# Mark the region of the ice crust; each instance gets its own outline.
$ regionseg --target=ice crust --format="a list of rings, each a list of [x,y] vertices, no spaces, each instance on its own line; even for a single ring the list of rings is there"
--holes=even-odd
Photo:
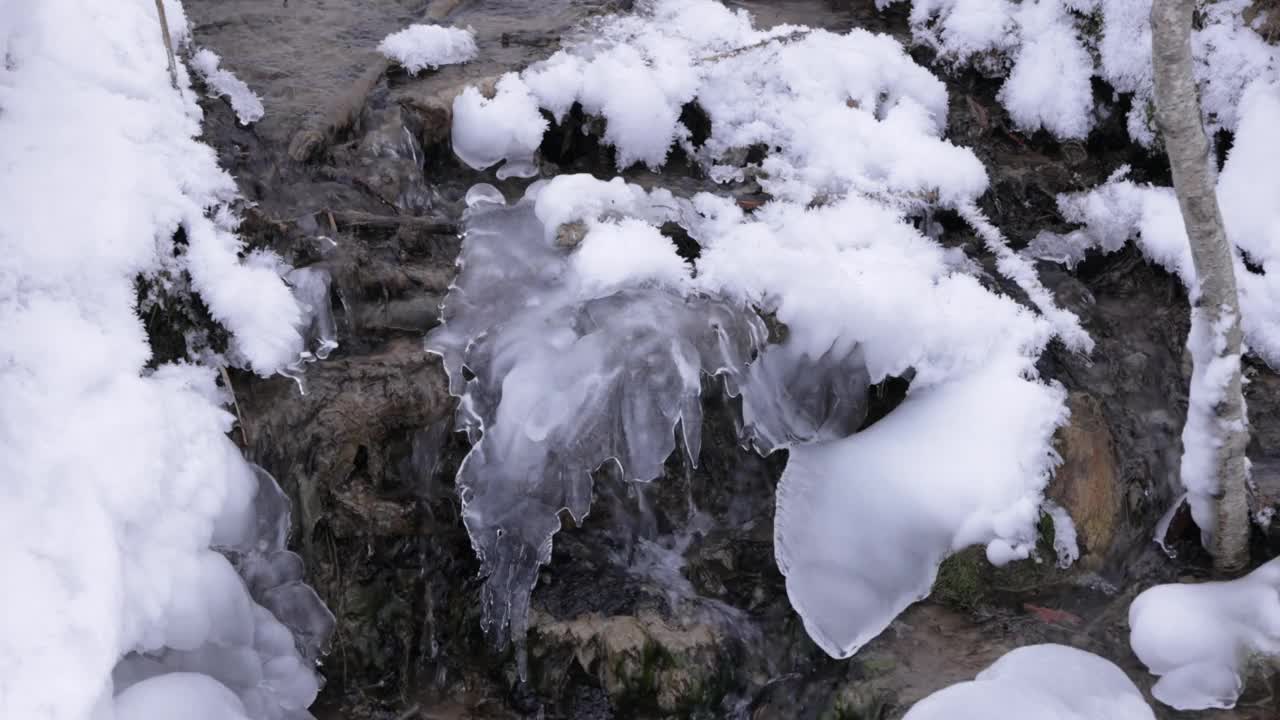
[[[903,720],[1152,720],[1156,718],[1139,690],[1120,668],[1106,659],[1082,650],[1055,644],[1024,646],[1007,653],[971,681],[956,684],[934,693],[911,708]]]
[[[1151,691],[1158,701],[1181,710],[1234,707],[1243,686],[1245,673],[1252,661],[1272,662],[1280,652],[1280,558],[1264,564],[1245,577],[1233,581],[1158,585],[1138,595],[1129,608],[1130,646],[1150,672],[1161,677]]]

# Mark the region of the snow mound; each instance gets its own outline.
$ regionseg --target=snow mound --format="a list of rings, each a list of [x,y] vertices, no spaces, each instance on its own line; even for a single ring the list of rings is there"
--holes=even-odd
[[[1018,127],[1031,132],[1042,128],[1060,138],[1085,138],[1096,122],[1092,78],[1100,78],[1120,92],[1134,94],[1127,122],[1130,137],[1148,147],[1155,141],[1150,25],[1151,0],[1028,0],[1018,4],[1002,0],[911,0],[910,21],[914,40],[937,51],[944,60],[972,63],[991,75],[1008,75],[998,97]],[[1206,128],[1211,138],[1218,129],[1234,130],[1240,118],[1238,111],[1247,83],[1280,67],[1280,50],[1266,42],[1244,19],[1252,0],[1226,0],[1204,4],[1192,39]],[[907,0],[877,0],[880,7]]]
[[[1280,654],[1280,559],[1273,560],[1242,578],[1227,582],[1158,585],[1141,593],[1129,607],[1130,644],[1135,654],[1159,680],[1151,690],[1158,701],[1180,710],[1233,707],[1241,691],[1247,666],[1254,658],[1272,658]]]
[[[778,490],[774,548],[792,602],[812,638],[833,657],[849,657],[886,627],[906,606],[929,595],[939,563],[950,553],[974,544],[986,544],[988,558],[997,565],[1028,557],[1036,543],[1037,501],[1056,458],[1044,450],[1063,415],[1063,391],[1023,379],[1005,368],[993,367],[910,395],[901,406],[870,428],[840,441],[794,446]],[[891,546],[893,553],[869,550]]]
[[[387,36],[379,44],[378,49],[384,56],[399,63],[409,74],[414,75],[428,68],[434,70],[446,65],[460,64],[472,61],[478,53],[474,31],[470,29],[448,28],[436,25],[415,24]]]
[[[120,716],[160,717],[179,691],[254,718],[301,717],[317,683],[312,663],[287,631],[270,646],[256,647],[257,629],[297,624],[324,634],[322,611],[286,580],[265,584],[257,597],[213,544],[237,545],[250,532],[242,521],[271,492],[226,436],[233,423],[215,368],[181,363],[148,367],[152,351],[137,311],[140,285],[195,291],[232,339],[227,355],[207,360],[273,374],[299,358],[301,312],[274,255],[243,252],[227,203],[236,198],[235,183],[218,167],[213,149],[198,142],[201,115],[185,67],[179,67],[179,91],[171,86],[154,1],[126,0],[105,5],[87,0],[7,4],[0,33],[0,154],[7,163],[0,182],[0,355],[0,560],[8,583],[0,619],[0,717],[63,720]],[[117,699],[111,672],[136,657],[183,654],[185,671],[213,677],[232,672],[262,673],[256,692],[239,697],[187,676],[155,682]],[[180,4],[167,2],[170,31],[179,41],[187,37]]]
[[[663,166],[675,146],[721,181],[755,178],[774,199],[749,215],[732,199],[705,192],[688,198],[583,176],[557,177],[509,208],[493,188],[475,187],[458,282],[445,303],[443,324],[426,342],[444,356],[455,394],[464,397],[458,419],[478,441],[459,478],[473,541],[486,566],[486,621],[519,636],[537,564],[546,562],[561,507],[578,517],[590,506],[589,471],[616,456],[628,478],[648,480],[659,475],[677,418],[695,462],[699,375],[720,373],[743,402],[744,438],[763,453],[788,447],[791,462],[779,492],[775,543],[791,599],[814,639],[830,654],[847,657],[929,589],[941,559],[968,544],[985,543],[992,561],[1003,563],[1031,554],[1046,481],[1057,461],[1049,439],[1066,417],[1063,390],[1037,378],[1035,360],[1054,336],[1076,351],[1092,347],[1074,315],[1057,308],[1027,259],[1014,253],[975,205],[988,180],[974,153],[945,141],[946,88],[890,38],[856,30],[843,35],[791,26],[757,31],[746,14],[707,0],[659,0],[631,15],[606,18],[591,27],[592,35],[521,72],[502,77],[491,100],[471,89],[455,102],[454,149],[467,164],[536,173],[537,149],[547,125],[539,110],[561,119],[575,105],[605,121],[604,141],[615,149],[617,165]],[[915,226],[938,206],[958,210],[1040,313],[986,288],[963,269],[976,266],[961,249],[947,250]],[[891,378],[910,378],[910,395],[888,418],[865,430],[868,387]],[[700,247],[697,259],[687,263],[658,229],[667,221],[680,224]],[[711,134],[697,147],[680,117],[693,102],[711,119]],[[766,318],[782,331],[770,343],[762,333]],[[752,147],[766,149],[760,162],[746,162]]]
[[[452,146],[458,158],[473,169],[485,169],[502,162],[498,175],[501,180],[510,177],[534,177],[537,173],[535,156],[547,126],[534,99],[514,74],[508,73],[498,80],[495,97],[485,98],[475,87],[468,87],[455,98],[453,107]]]
[[[1026,720],[1032,718],[1062,720],[1155,720],[1155,716],[1136,686],[1114,663],[1091,653],[1055,643],[1023,647],[1010,651],[970,681],[957,684],[936,692],[913,706],[903,720]]]
[[[230,71],[220,68],[221,60],[218,55],[207,49],[201,49],[191,56],[191,65],[202,78],[208,87],[216,94],[226,96],[241,125],[249,125],[261,119],[266,112],[259,96]]]

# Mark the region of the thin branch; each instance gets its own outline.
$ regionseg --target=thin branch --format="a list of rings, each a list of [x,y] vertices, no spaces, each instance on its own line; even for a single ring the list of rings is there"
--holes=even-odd
[[[173,89],[178,90],[178,83],[175,58],[170,31],[164,6],[163,0],[155,0],[158,13],[158,17],[161,28],[163,41],[167,55],[168,69]]]
[[[238,422],[241,430],[242,438],[247,449],[250,442],[245,421],[228,372],[226,366],[219,366],[221,376],[227,388],[231,395]]]

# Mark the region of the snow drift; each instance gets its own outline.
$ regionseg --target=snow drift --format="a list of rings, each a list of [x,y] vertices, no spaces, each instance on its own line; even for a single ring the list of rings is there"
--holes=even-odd
[[[228,202],[236,197],[235,184],[218,168],[213,150],[197,141],[201,117],[185,68],[180,68],[180,91],[172,88],[153,1],[100,3],[83,0],[8,3],[0,13],[0,216],[0,471],[0,559],[7,581],[0,621],[0,717],[63,720],[160,717],[207,699],[218,717],[303,718],[316,688],[313,645],[324,641],[327,611],[299,580],[300,565],[284,553],[281,533],[264,536],[254,519],[260,512],[280,529],[288,520],[271,477],[251,469],[226,435],[233,421],[210,365],[176,364],[148,367],[151,350],[138,313],[138,284],[195,292],[232,337],[226,355],[204,354],[208,362],[234,364],[268,375],[299,360],[303,317],[274,256],[256,252],[243,259]],[[171,34],[185,41],[186,22],[179,3],[167,2]],[[234,555],[249,584],[215,545]]]

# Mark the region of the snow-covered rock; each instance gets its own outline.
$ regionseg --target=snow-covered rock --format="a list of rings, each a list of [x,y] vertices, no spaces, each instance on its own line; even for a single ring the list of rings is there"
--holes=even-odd
[[[384,37],[377,49],[389,59],[396,61],[412,75],[429,68],[433,70],[443,66],[470,62],[478,53],[473,30],[446,27],[435,25],[416,24]]]
[[[1233,581],[1159,585],[1140,593],[1129,608],[1130,642],[1133,651],[1152,673],[1161,677],[1151,691],[1158,701],[1181,710],[1234,707],[1244,684],[1250,662],[1256,658],[1274,658],[1280,654],[1280,558],[1266,563],[1245,577]]]

